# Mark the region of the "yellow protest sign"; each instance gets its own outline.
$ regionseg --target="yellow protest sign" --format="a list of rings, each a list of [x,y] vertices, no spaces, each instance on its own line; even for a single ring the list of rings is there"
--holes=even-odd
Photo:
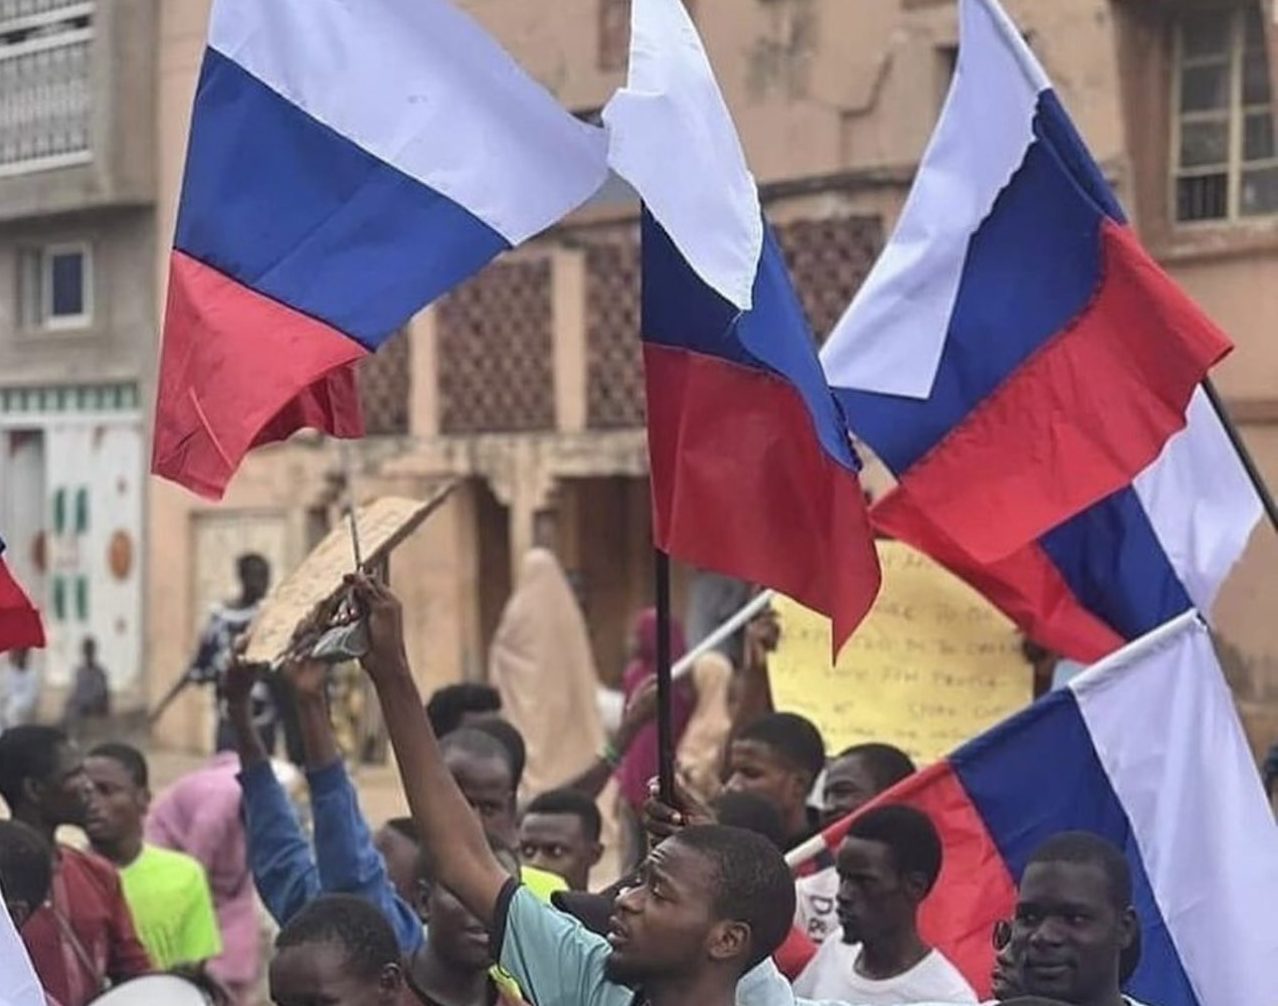
[[[776,708],[805,715],[819,727],[831,754],[858,742],[881,741],[898,745],[920,763],[930,763],[1027,704],[1032,699],[1032,672],[1021,652],[1021,636],[1013,624],[969,586],[927,557],[899,542],[881,541],[877,544],[883,572],[883,588],[872,610],[832,666],[830,621],[787,598],[778,597],[774,605],[781,620],[782,640],[769,665]]]

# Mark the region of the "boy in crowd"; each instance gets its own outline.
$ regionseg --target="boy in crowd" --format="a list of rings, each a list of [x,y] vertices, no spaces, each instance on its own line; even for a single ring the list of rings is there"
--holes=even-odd
[[[508,875],[491,851],[479,822],[471,814],[428,723],[416,712],[417,692],[403,649],[402,618],[398,603],[384,586],[362,576],[353,580],[356,597],[366,614],[371,648],[363,662],[376,685],[425,853],[431,857],[437,877],[489,930],[496,959],[515,977],[531,1001],[547,1006],[559,1002],[588,1006],[631,1006],[638,986],[652,1006],[734,1006],[740,976],[771,955],[789,931],[793,912],[793,885],[780,853],[763,837],[715,824],[689,828],[655,848],[641,868],[637,883],[618,895],[608,939],[592,935],[571,919],[541,903]]]
[[[148,765],[140,752],[127,744],[109,743],[94,748],[85,762],[85,770],[94,789],[94,810],[86,829],[94,851],[116,866],[137,933],[156,967],[166,969],[181,965],[201,965],[221,952],[222,944],[207,877],[201,864],[190,856],[144,842],[143,825],[151,800]]]
[[[269,970],[270,997],[275,1006],[314,1006],[323,1002],[347,1006],[399,1006],[404,1000],[405,979],[395,932],[378,909],[361,898],[349,895],[326,895],[309,902],[279,932]]]
[[[91,820],[92,789],[79,751],[61,730],[42,726],[22,726],[0,734],[0,791],[14,819],[30,826],[54,849],[52,896],[31,914],[23,926],[22,936],[43,986],[64,1006],[84,1006],[110,982],[116,982],[149,972],[153,963],[137,937],[118,874],[111,864],[98,856],[55,844],[55,831],[62,825],[86,826]]]
[[[925,944],[918,931],[918,910],[938,878],[942,863],[942,843],[931,820],[922,812],[907,806],[882,806],[868,811],[854,822],[838,853],[838,911],[843,938],[828,938],[795,984],[795,994],[809,999],[826,999],[875,1006],[917,1003],[976,1003],[977,997],[962,975],[941,952]]]
[[[601,859],[604,849],[600,839],[602,827],[601,815],[594,800],[578,790],[560,789],[540,794],[529,803],[524,812],[519,831],[521,856],[524,863],[563,877],[571,891],[584,891],[588,889],[590,872]]]
[[[820,829],[820,814],[808,804],[808,797],[816,780],[825,766],[825,747],[820,733],[810,721],[795,713],[767,713],[743,728],[733,738],[729,746],[727,790],[754,793],[770,801],[781,816],[785,831],[787,849],[798,845]]]
[[[847,748],[828,764],[823,789],[823,819],[825,826],[843,819],[915,772],[915,767],[907,754],[892,745],[881,743],[864,743]],[[839,929],[836,910],[839,880],[836,868],[831,864],[809,876],[801,877],[796,883],[797,902],[796,925],[816,943],[822,943]]]

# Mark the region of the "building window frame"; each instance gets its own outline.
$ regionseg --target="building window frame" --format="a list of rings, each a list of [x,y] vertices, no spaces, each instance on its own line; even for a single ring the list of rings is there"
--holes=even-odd
[[[92,327],[94,311],[94,260],[92,243],[86,240],[56,242],[32,246],[21,250],[19,259],[21,272],[19,287],[22,328],[32,332],[44,333],[79,332]],[[80,256],[80,312],[73,314],[54,314],[54,271],[56,258],[74,253]]]
[[[1186,71],[1220,64],[1218,57],[1206,56],[1186,57],[1186,18],[1177,18],[1172,27],[1173,36],[1171,78],[1171,119],[1168,167],[1168,217],[1178,230],[1197,230],[1271,221],[1278,217],[1278,204],[1271,210],[1245,212],[1243,206],[1244,177],[1248,172],[1272,170],[1278,174],[1278,114],[1270,69],[1268,103],[1247,103],[1244,89],[1247,46],[1248,17],[1256,15],[1251,5],[1239,4],[1216,8],[1206,12],[1229,20],[1227,49],[1228,67],[1228,94],[1223,116],[1220,109],[1183,110],[1182,98]],[[1182,166],[1184,130],[1187,125],[1222,122],[1227,126],[1225,160],[1187,166]],[[1218,176],[1224,172],[1226,191],[1223,215],[1182,217],[1181,184],[1186,179]],[[1244,148],[1248,118],[1269,113],[1272,124],[1271,156],[1247,160]],[[1263,18],[1260,25],[1263,39],[1265,28]]]

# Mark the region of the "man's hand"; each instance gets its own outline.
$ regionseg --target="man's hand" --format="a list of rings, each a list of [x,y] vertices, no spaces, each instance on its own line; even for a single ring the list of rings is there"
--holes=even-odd
[[[390,592],[390,588],[364,573],[345,578],[368,627],[368,652],[359,660],[375,684],[387,680],[398,673],[408,674],[408,655],[404,649],[404,613],[396,596]]]
[[[293,688],[299,701],[311,701],[324,703],[326,699],[327,665],[321,662],[302,657],[286,661],[281,671]]]
[[[675,805],[671,806],[661,800],[659,786],[655,779],[649,782],[649,796],[643,808],[643,826],[653,846],[676,834],[685,827],[713,823],[715,819],[712,811],[691,794],[677,775],[674,781]]]
[[[748,623],[745,631],[744,644],[744,670],[748,672],[766,671],[768,656],[775,651],[779,643],[781,634],[780,622],[776,613],[771,608],[767,608]]]
[[[233,719],[236,713],[251,713],[251,694],[260,674],[265,671],[264,665],[248,663],[242,659],[244,645],[239,645],[227,670],[222,685],[222,695],[225,700],[229,717]]]
[[[641,684],[627,703],[614,739],[614,746],[619,754],[624,754],[633,743],[639,733],[655,716],[658,703],[657,681],[655,675]]]

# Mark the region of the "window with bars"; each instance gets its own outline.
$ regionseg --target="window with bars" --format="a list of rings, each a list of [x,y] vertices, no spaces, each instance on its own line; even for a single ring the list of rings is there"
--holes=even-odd
[[[1177,223],[1224,222],[1278,214],[1278,150],[1275,146],[1275,114],[1265,28],[1258,4],[1241,8],[1204,11],[1183,15],[1176,28],[1175,118],[1173,132],[1174,215]]]
[[[0,0],[0,177],[87,162],[91,156],[90,121],[93,101],[91,69],[94,0]]]

